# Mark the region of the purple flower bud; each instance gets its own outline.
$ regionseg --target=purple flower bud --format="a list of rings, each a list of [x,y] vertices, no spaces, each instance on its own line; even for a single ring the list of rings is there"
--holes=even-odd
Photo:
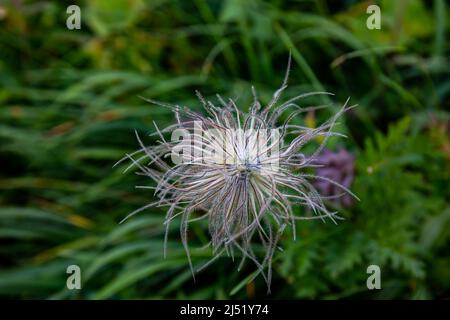
[[[315,159],[314,163],[319,166],[316,169],[316,175],[329,179],[339,183],[347,188],[350,188],[354,177],[355,169],[355,159],[354,155],[344,149],[340,149],[339,152],[333,152],[328,149],[324,149],[324,151]],[[322,196],[329,197],[331,201],[344,207],[349,207],[352,205],[353,201],[352,197],[346,193],[342,193],[340,188],[326,180],[319,180],[321,179],[315,181],[314,185]]]

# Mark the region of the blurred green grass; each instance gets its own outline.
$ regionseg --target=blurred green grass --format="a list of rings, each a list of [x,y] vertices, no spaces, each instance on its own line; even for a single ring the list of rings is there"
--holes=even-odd
[[[294,62],[286,98],[300,92],[323,90],[337,93],[332,102],[341,103],[348,97],[360,106],[346,116],[339,129],[349,135],[349,140],[332,140],[331,149],[343,147],[356,153],[357,171],[352,189],[362,200],[351,208],[341,210],[346,219],[337,226],[316,221],[299,223],[296,243],[287,234],[280,243],[284,250],[275,256],[272,298],[448,298],[450,293],[449,116],[450,77],[449,52],[449,10],[445,0],[427,1],[411,0],[379,1],[382,13],[382,30],[368,30],[365,26],[369,1],[237,1],[98,0],[77,2],[82,12],[82,30],[68,30],[65,25],[67,1],[8,1],[0,3],[0,296],[10,298],[132,299],[141,298],[266,298],[264,280],[253,277],[254,269],[250,264],[237,273],[237,265],[226,257],[211,265],[193,283],[176,226],[170,236],[168,258],[162,259],[163,210],[146,210],[119,226],[118,222],[130,212],[151,201],[151,191],[133,187],[148,184],[142,177],[122,172],[126,165],[111,168],[117,160],[138,147],[133,130],[146,134],[153,131],[153,120],[162,128],[174,120],[166,109],[145,103],[139,96],[201,108],[194,95],[195,88],[214,100],[214,93],[237,98],[240,106],[245,109],[251,99],[252,84],[266,103],[282,80],[289,50]],[[371,264],[381,265],[383,291],[366,290],[366,267]],[[82,268],[82,290],[66,290],[66,267],[74,263]],[[207,229],[200,225],[190,230],[192,241],[205,244]],[[198,266],[210,260],[211,252],[193,250],[193,263]],[[330,115],[325,111],[309,115],[309,124],[321,121]],[[150,136],[145,143],[156,142]]]

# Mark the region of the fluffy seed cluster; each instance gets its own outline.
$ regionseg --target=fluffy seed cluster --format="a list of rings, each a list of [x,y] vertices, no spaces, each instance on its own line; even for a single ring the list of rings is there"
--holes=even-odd
[[[270,288],[271,276],[271,263],[278,241],[286,226],[292,227],[294,239],[296,220],[319,219],[329,218],[336,223],[338,213],[329,211],[324,203],[325,197],[320,195],[314,187],[314,180],[323,180],[341,189],[343,195],[353,193],[344,186],[326,177],[313,175],[307,168],[318,166],[315,160],[321,152],[330,136],[341,134],[332,131],[337,119],[352,106],[348,106],[348,100],[333,117],[318,127],[314,128],[291,124],[291,120],[303,113],[319,109],[326,106],[301,107],[298,102],[303,98],[314,95],[332,95],[326,92],[313,92],[300,95],[279,103],[282,92],[286,89],[290,66],[290,59],[283,84],[274,94],[270,102],[264,106],[259,102],[256,92],[253,87],[253,101],[247,112],[240,110],[232,99],[226,101],[218,95],[218,105],[206,100],[197,92],[198,97],[206,113],[199,113],[185,107],[148,100],[161,106],[169,108],[175,113],[176,123],[160,131],[157,126],[154,134],[160,137],[159,144],[147,147],[136,133],[141,148],[123,159],[130,159],[133,163],[127,168],[136,167],[139,174],[149,177],[156,183],[154,190],[157,200],[131,213],[127,218],[149,207],[167,207],[164,257],[170,222],[177,218],[181,219],[180,235],[194,276],[194,271],[188,247],[188,228],[190,224],[200,220],[207,220],[214,257],[205,265],[195,271],[201,270],[224,253],[240,257],[239,269],[247,259],[255,264]],[[315,152],[309,155],[302,154],[303,146],[318,137],[321,142]],[[181,143],[179,139],[166,140],[164,136],[177,130],[190,137]],[[308,215],[300,216],[296,214],[298,206],[306,207]],[[173,158],[174,150],[183,151]],[[255,244],[264,250],[255,251]],[[279,123],[282,114],[285,120]],[[172,155],[172,160],[167,159]]]

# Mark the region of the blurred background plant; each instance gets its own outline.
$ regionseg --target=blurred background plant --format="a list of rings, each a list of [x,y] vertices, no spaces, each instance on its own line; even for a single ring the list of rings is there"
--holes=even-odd
[[[251,85],[255,86],[263,102],[267,102],[282,80],[289,50],[294,57],[287,98],[302,92],[324,90],[336,93],[333,99],[308,99],[307,104],[342,103],[348,97],[360,106],[348,113],[338,128],[350,138],[332,140],[328,148],[335,152],[343,150],[354,156],[355,165],[352,187],[362,201],[338,208],[346,219],[337,225],[317,221],[297,223],[298,239],[294,242],[288,233],[280,242],[285,251],[275,254],[271,298],[450,298],[450,172],[449,109],[450,94],[449,35],[449,9],[445,0],[353,1],[298,0],[284,1],[240,0],[174,1],[117,0],[75,1],[81,9],[82,30],[66,29],[66,8],[74,1],[0,1],[0,296],[9,298],[128,299],[143,298],[266,298],[265,284],[250,264],[238,273],[231,259],[223,258],[198,275],[194,285],[176,227],[171,234],[168,258],[162,259],[163,210],[146,210],[119,226],[118,222],[132,211],[151,201],[152,191],[133,187],[148,183],[142,177],[122,173],[126,166],[111,168],[115,161],[138,147],[133,130],[144,135],[153,131],[153,120],[161,127],[173,122],[169,110],[146,103],[139,96],[200,108],[193,91],[198,88],[208,99],[216,93],[237,98],[242,109],[251,102]],[[382,290],[369,291],[366,287],[366,267],[372,263],[382,267]],[[82,267],[82,291],[66,289],[66,267],[72,263]],[[382,8],[382,30],[366,29],[366,7],[375,2]],[[323,110],[294,121],[311,127],[327,118],[332,110]],[[200,225],[190,230],[191,242],[202,245],[208,240],[207,229]],[[211,257],[210,252],[193,250],[193,264],[199,266]],[[156,142],[148,136],[145,143]]]

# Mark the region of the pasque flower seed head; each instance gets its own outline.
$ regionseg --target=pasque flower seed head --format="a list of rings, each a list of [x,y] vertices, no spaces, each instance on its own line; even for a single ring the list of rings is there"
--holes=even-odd
[[[296,220],[319,219],[328,218],[335,222],[340,218],[336,212],[330,212],[324,204],[325,197],[320,195],[313,186],[312,180],[323,180],[353,195],[346,187],[326,177],[312,175],[306,168],[317,166],[315,160],[325,146],[329,137],[342,135],[332,130],[337,120],[349,107],[348,100],[333,117],[318,127],[312,128],[291,124],[291,120],[305,112],[318,109],[324,106],[300,107],[297,102],[308,96],[332,94],[325,92],[314,92],[302,94],[280,103],[280,96],[287,86],[290,64],[290,57],[284,81],[266,106],[262,106],[253,87],[253,102],[247,112],[242,111],[231,98],[227,101],[218,96],[219,105],[206,100],[197,92],[198,97],[206,113],[202,114],[185,107],[147,100],[173,110],[177,123],[161,130],[155,125],[160,141],[156,146],[146,146],[136,133],[141,148],[123,159],[129,159],[133,162],[128,168],[135,166],[139,172],[156,182],[155,193],[157,200],[131,213],[127,218],[149,207],[168,207],[164,224],[166,228],[164,251],[165,257],[169,225],[175,219],[181,219],[180,231],[182,243],[186,251],[190,267],[194,275],[188,244],[188,226],[200,220],[206,220],[209,226],[210,242],[215,257],[196,271],[200,270],[224,253],[240,256],[239,269],[247,259],[255,264],[270,288],[271,276],[271,263],[278,241],[286,226],[292,227],[294,240]],[[313,154],[303,155],[304,145],[320,136],[322,142]],[[311,215],[300,217],[294,209],[299,206],[307,207]],[[261,257],[254,249],[255,243],[259,243],[265,250]],[[171,132],[173,138],[169,141],[163,136]],[[279,123],[280,116],[288,113],[283,123]]]

